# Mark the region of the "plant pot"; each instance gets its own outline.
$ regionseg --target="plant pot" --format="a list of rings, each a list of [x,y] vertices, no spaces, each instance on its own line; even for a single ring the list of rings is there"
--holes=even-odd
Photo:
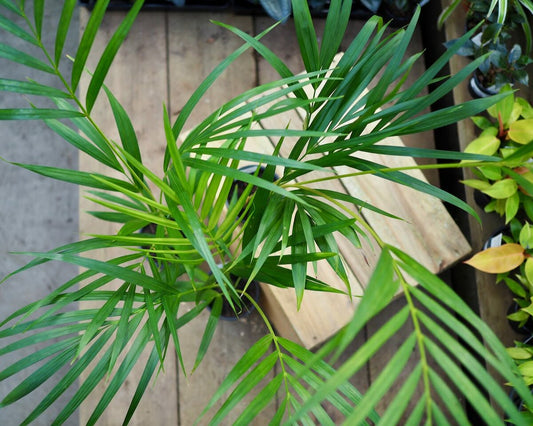
[[[501,246],[504,240],[503,239],[504,235],[510,235],[510,230],[509,226],[506,225],[501,227],[492,233],[484,244],[483,246],[483,250],[493,247],[497,247]]]
[[[240,312],[236,313],[231,306],[225,297],[223,297],[221,314],[220,318],[227,321],[234,321],[248,317],[256,308],[247,297],[243,296],[241,300]],[[257,281],[253,280],[248,287],[245,293],[249,295],[257,304],[260,299],[260,286]],[[230,274],[230,278],[232,282],[236,282],[235,288],[238,290],[243,290],[247,280],[243,279]],[[209,309],[213,308],[211,303],[208,308]],[[221,290],[217,289],[217,291],[221,293]],[[236,309],[240,309],[237,305]]]
[[[480,79],[476,72],[475,72],[470,79],[468,84],[468,88],[470,93],[473,98],[485,98],[494,95],[498,94],[497,90],[491,87],[485,87],[480,80]]]
[[[239,180],[235,180],[232,184],[230,190],[227,201],[227,204],[229,204],[233,198],[240,198],[248,185],[248,183]],[[252,164],[252,165],[243,166],[237,170],[252,175],[256,173],[258,166]],[[259,167],[258,177],[262,177],[266,169],[262,166]],[[246,219],[246,216],[244,215],[245,207],[239,213],[239,218],[240,216],[243,223]],[[257,191],[257,187],[252,187],[250,194],[251,195]],[[274,181],[278,179],[278,177],[275,173],[274,177]]]

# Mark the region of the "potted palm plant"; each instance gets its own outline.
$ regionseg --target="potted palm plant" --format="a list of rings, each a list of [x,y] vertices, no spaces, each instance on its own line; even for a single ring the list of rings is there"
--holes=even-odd
[[[0,407],[16,403],[50,377],[59,374],[59,383],[28,413],[24,423],[31,423],[82,375],[87,374],[55,420],[58,425],[70,417],[100,381],[107,385],[87,423],[96,423],[137,362],[144,368],[123,422],[128,423],[168,351],[175,351],[183,367],[179,329],[211,307],[194,367],[200,370],[225,300],[236,313],[246,297],[256,308],[269,329],[230,371],[206,409],[226,398],[210,421],[220,424],[246,392],[259,388],[258,396],[239,415],[237,423],[248,424],[278,395],[281,399],[271,423],[332,422],[322,405],[327,400],[351,425],[369,421],[395,425],[402,417],[416,424],[422,420],[442,422],[446,412],[462,425],[468,419],[456,393],[461,393],[490,425],[502,420],[479,385],[485,386],[491,397],[516,424],[528,423],[478,359],[484,360],[510,383],[529,406],[533,399],[508,353],[491,331],[446,284],[402,251],[385,243],[359,218],[360,201],[351,196],[352,210],[341,207],[347,196],[315,185],[339,178],[330,168],[347,165],[355,176],[371,173],[435,196],[473,213],[472,209],[456,197],[415,178],[398,168],[387,168],[358,156],[367,151],[389,155],[422,156],[451,160],[447,167],[460,167],[456,160],[498,161],[490,156],[378,145],[385,137],[429,130],[477,114],[501,98],[478,100],[429,113],[422,112],[434,101],[446,93],[477,66],[476,61],[459,75],[439,80],[441,88],[430,95],[421,95],[460,44],[451,49],[421,76],[411,88],[400,86],[418,56],[403,58],[419,17],[418,9],[408,27],[386,35],[381,17],[370,18],[335,67],[331,67],[348,21],[351,1],[332,1],[321,43],[316,36],[306,1],[292,1],[295,24],[306,72],[297,76],[256,37],[220,23],[244,42],[205,79],[172,123],[164,107],[161,120],[166,136],[166,153],[158,171],[145,166],[129,114],[103,83],[116,53],[128,33],[144,1],[136,1],[103,53],[96,69],[90,72],[87,92],[78,94],[79,82],[108,2],[97,2],[73,58],[72,71],[63,71],[62,44],[77,0],[65,0],[53,53],[41,41],[44,2],[35,0],[33,13],[28,13],[28,2],[1,0],[0,9],[23,18],[29,28],[23,29],[2,14],[2,28],[42,49],[42,59],[2,45],[0,56],[58,77],[64,89],[53,89],[33,81],[0,78],[0,90],[45,98],[44,105],[33,99],[28,108],[0,109],[0,120],[43,120],[67,142],[109,167],[110,175],[18,163],[21,168],[90,189],[87,195],[105,210],[94,214],[100,219],[120,224],[120,231],[109,235],[95,233],[88,238],[44,253],[30,253],[36,258],[14,274],[51,260],[67,262],[83,268],[82,272],[40,300],[19,308],[1,322],[0,338],[8,340],[0,355],[41,344],[35,352],[2,369],[2,380],[44,361],[1,400]],[[307,267],[325,261],[346,284],[345,294],[351,291],[334,234],[344,235],[356,244],[359,238],[376,237],[382,252],[351,322],[316,354],[277,334],[259,305],[245,291],[252,280],[293,290],[299,305],[308,291],[343,292],[307,274]],[[231,62],[252,47],[279,72],[281,80],[254,88],[227,102],[190,131],[184,125],[206,90]],[[404,342],[363,397],[349,382],[350,378],[402,327],[409,330]],[[371,319],[390,303],[401,287],[407,304],[335,371],[327,356],[343,350]],[[103,132],[91,115],[98,97],[105,97],[112,110],[120,136],[116,142]],[[259,129],[254,125],[262,118],[281,114],[293,110],[305,115],[304,128]],[[288,155],[256,153],[250,147],[255,138],[269,136],[279,149],[290,136],[296,140]],[[123,248],[126,254],[99,261],[86,255],[110,246]],[[241,161],[259,162],[266,170],[261,177],[238,170]],[[384,394],[398,384],[391,404],[378,415],[375,408]],[[236,180],[247,183],[241,195],[227,206],[228,193]],[[306,183],[309,172],[330,170],[328,177]],[[415,352],[418,358],[405,380],[399,376]],[[260,380],[278,365],[279,373],[269,382]],[[99,302],[95,309],[79,308],[77,302]],[[233,285],[232,275],[246,282],[242,289]],[[138,232],[149,224],[155,224],[154,233]],[[366,91],[370,81],[379,74],[377,85]],[[147,359],[139,360],[143,349],[150,351]],[[275,167],[283,170],[274,181]],[[422,304],[433,316],[420,311]]]

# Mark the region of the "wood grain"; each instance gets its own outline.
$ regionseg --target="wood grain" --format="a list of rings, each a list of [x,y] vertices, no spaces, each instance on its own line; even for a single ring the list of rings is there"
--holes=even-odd
[[[162,13],[142,14],[134,25],[128,38],[119,52],[107,78],[106,83],[128,112],[135,127],[145,164],[154,170],[161,169],[160,161],[163,153],[164,137],[162,122],[162,103],[167,97],[167,51],[165,43],[166,35],[166,16]],[[157,424],[178,425],[178,391],[175,353],[169,350],[165,363],[165,374],[160,374],[156,381],[152,381],[130,424],[137,425],[148,425],[157,417]],[[111,426],[122,423],[144,367],[142,361],[147,359],[148,354],[144,353],[124,384],[100,419],[98,424]],[[113,33],[125,15],[120,12],[108,12],[95,41],[92,53],[87,64],[89,70],[95,69],[99,55],[104,49]],[[80,232],[82,236],[88,233],[110,233],[118,231],[111,223],[98,220],[84,212],[97,208],[81,194],[80,201]],[[118,134],[113,117],[102,92],[93,112],[93,117],[106,135],[118,141]],[[80,424],[86,424],[88,419],[105,388],[106,383],[102,382],[80,407]],[[86,171],[111,173],[86,155],[80,155],[80,169]],[[120,250],[110,249],[98,252],[99,260],[105,260],[121,255]],[[89,16],[85,9],[81,8],[80,24],[82,32]],[[80,85],[80,90],[83,94],[87,87],[89,77],[86,73]]]

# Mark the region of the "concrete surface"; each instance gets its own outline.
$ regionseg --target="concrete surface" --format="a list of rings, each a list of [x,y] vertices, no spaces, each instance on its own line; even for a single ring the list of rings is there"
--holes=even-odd
[[[9,254],[10,251],[45,251],[78,239],[78,187],[39,176],[0,161],[0,278],[27,262],[27,257]],[[0,122],[0,157],[10,161],[39,164],[60,167],[77,168],[77,151],[58,137],[42,123],[33,121],[19,122]],[[16,309],[41,298],[55,287],[63,283],[77,272],[77,267],[54,262],[15,277],[0,286],[0,319],[4,318]],[[0,409],[0,423],[4,426],[18,425],[41,400],[56,382],[50,380],[12,406]],[[0,58],[0,77],[22,79],[30,77],[46,84],[59,84],[54,78],[43,73],[34,72]],[[47,0],[43,36],[47,43],[54,39],[56,23],[60,15],[62,0]],[[0,108],[26,107],[28,101],[21,95],[0,93]],[[34,425],[50,425],[67,399],[61,397]],[[74,20],[64,52],[74,55],[78,36],[77,11]],[[13,362],[31,353],[34,349],[25,349],[0,358],[0,371]],[[19,374],[0,383],[0,400],[25,377]],[[11,44],[14,37],[4,31],[0,31],[0,42]],[[12,44],[19,49],[28,51],[28,44],[19,40]],[[68,420],[67,425],[78,425],[76,413]],[[0,348],[8,342],[0,341]],[[19,20],[19,26],[25,25]]]

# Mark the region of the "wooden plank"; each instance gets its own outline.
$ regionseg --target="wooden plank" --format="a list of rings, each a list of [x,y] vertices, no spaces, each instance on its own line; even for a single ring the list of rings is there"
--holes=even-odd
[[[207,14],[197,13],[170,14],[168,38],[169,42],[170,101],[172,116],[175,117],[196,88],[214,67],[242,44],[243,42],[226,30],[212,24],[208,20],[216,20],[233,25],[247,32],[252,33],[253,22],[251,17],[233,15],[224,13]],[[253,315],[248,318],[231,322],[221,321],[214,335],[212,345],[198,369],[186,377],[180,372],[179,378],[180,424],[187,425],[193,424],[222,381],[230,370],[252,344],[268,332],[258,315]],[[256,82],[255,59],[250,49],[232,65],[209,90],[197,106],[187,123],[185,129],[191,129],[219,106],[233,97],[255,86]],[[191,370],[207,318],[207,313],[180,330],[179,334],[182,347],[188,349],[183,353],[187,371]],[[257,425],[268,424],[275,411],[275,406],[267,409],[253,421]],[[241,409],[247,406],[256,394],[252,391],[241,401]],[[227,424],[231,424],[240,410],[238,406],[227,420]],[[211,413],[220,407],[219,403]]]
[[[470,246],[442,204],[435,198],[372,175],[344,178],[340,181],[330,180],[319,183],[313,186],[350,194],[403,219],[399,220],[363,209],[364,220],[372,226],[382,240],[399,248],[413,256],[434,273],[439,273],[470,252]],[[352,316],[356,305],[347,296],[309,292],[305,295],[301,310],[296,311],[296,299],[293,291],[264,286],[267,311],[271,320],[282,335],[294,339],[309,349],[330,337],[348,322]],[[380,251],[377,244],[367,245],[360,249],[346,241],[340,240],[340,249],[351,273],[352,292],[357,296],[362,294],[362,289],[368,281],[377,261]],[[265,128],[282,128],[301,129],[303,125],[302,117],[294,112],[261,120],[261,126]],[[417,164],[412,158],[386,156],[358,152],[359,157],[390,167],[413,167]],[[345,288],[333,271],[322,268],[318,273],[318,278],[338,288]],[[288,156],[296,140],[292,138],[286,138],[280,152],[284,157]],[[328,178],[332,173],[313,172],[305,176],[305,180]],[[397,146],[403,145],[401,138],[386,138],[382,143]],[[354,170],[338,166],[337,175],[349,175]],[[410,170],[410,175],[424,181],[425,177],[420,170]],[[252,142],[246,148],[252,150],[264,147],[264,143]],[[355,206],[344,203],[347,209],[356,212]],[[268,105],[258,111],[267,110]]]
[[[116,59],[105,82],[129,113],[135,126],[144,161],[147,166],[155,170],[159,169],[164,146],[164,137],[162,122],[162,102],[167,98],[167,87],[166,18],[164,13],[149,13],[140,15]],[[170,425],[178,425],[178,395],[175,352],[168,351],[165,366],[165,374],[160,374],[142,400],[130,424],[144,425],[152,423]],[[98,424],[107,425],[121,424],[125,415],[143,369],[143,361],[148,357],[145,353],[100,419]],[[104,101],[106,96],[102,94],[92,115],[106,135],[118,140],[118,135],[111,112]],[[119,12],[108,12],[95,42],[94,48],[95,52],[102,52],[114,31],[125,15]],[[116,232],[116,227],[107,222],[99,221],[84,213],[80,217],[80,234]],[[94,407],[105,388],[105,383],[101,383],[80,408],[80,423],[85,425]],[[85,155],[80,155],[80,170],[111,173],[86,155]],[[100,260],[105,260],[120,254],[120,249],[98,251]],[[96,206],[80,196],[80,211],[94,210]],[[83,32],[89,15],[85,8],[81,8],[80,25]],[[91,70],[95,69],[98,56],[91,54],[87,66]],[[80,91],[85,92],[89,76],[85,75],[80,85]]]

